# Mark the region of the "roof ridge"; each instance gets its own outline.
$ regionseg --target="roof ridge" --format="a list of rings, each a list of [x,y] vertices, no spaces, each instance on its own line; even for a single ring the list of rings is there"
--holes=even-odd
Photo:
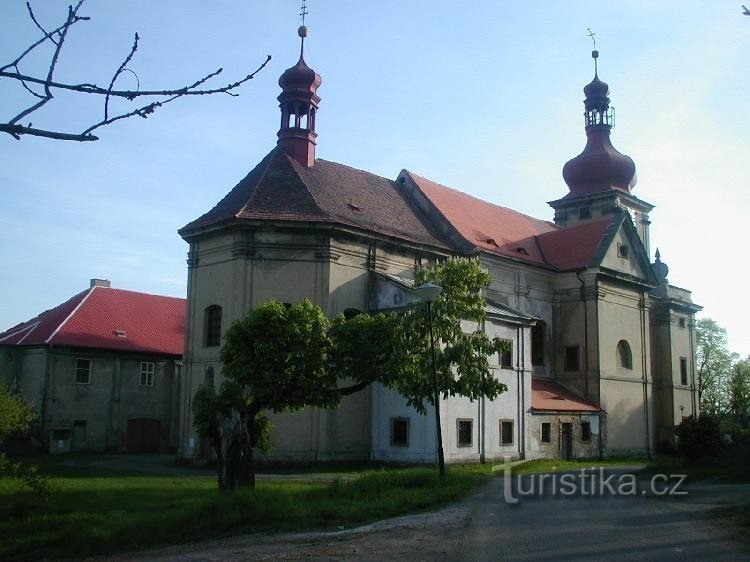
[[[233,214],[235,218],[239,217],[251,203],[257,195],[257,188],[260,183],[265,176],[268,170],[276,155],[274,153],[279,150],[277,146],[272,149],[266,157],[267,161],[262,171],[259,175],[253,189],[253,191],[250,197],[240,209]]]
[[[158,294],[126,289],[109,287],[102,287],[98,287],[98,288],[107,290],[140,295],[149,296],[160,298],[163,298],[186,301],[186,298],[167,295],[162,295]]]
[[[29,332],[18,342],[20,343],[37,327],[38,327],[41,322],[40,321],[32,322],[34,319],[31,320],[29,324],[23,323],[20,328],[16,330],[11,332],[13,328],[9,329],[7,333],[0,338],[0,343],[12,337],[25,332]]]
[[[420,175],[406,169],[407,173],[418,178],[435,184],[443,188],[473,199],[482,203],[491,205],[498,208],[508,211],[516,215],[531,219],[535,221],[547,224],[559,230],[563,228],[549,221],[532,216],[511,208],[483,199],[460,190],[443,184]]]
[[[97,286],[95,286],[90,288],[81,300],[61,323],[57,327],[44,342],[46,344],[50,344],[52,340],[59,332],[62,328],[76,313],[86,301],[96,288],[101,288]]]

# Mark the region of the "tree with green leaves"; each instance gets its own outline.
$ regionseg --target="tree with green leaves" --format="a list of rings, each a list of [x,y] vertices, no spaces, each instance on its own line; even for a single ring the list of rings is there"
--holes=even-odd
[[[16,388],[6,383],[0,377],[0,446],[4,443],[8,438],[28,432],[32,424],[38,417],[33,405],[24,399]],[[0,475],[19,479],[41,496],[47,497],[50,489],[45,478],[40,475],[36,467],[25,466],[20,462],[11,461],[5,454],[0,453]]]
[[[318,306],[304,300],[290,307],[274,301],[260,305],[228,328],[220,354],[224,381],[217,393],[208,388],[200,389],[194,401],[194,424],[199,434],[210,439],[219,460],[219,488],[227,490],[254,485],[253,448],[268,448],[270,425],[265,413],[294,411],[305,407],[336,408],[344,396],[360,391],[375,382],[397,391],[420,413],[426,413],[425,403],[433,404],[427,308],[424,303],[411,304],[403,315],[363,314],[347,319],[341,314],[330,323]],[[429,281],[443,286],[443,293],[433,305],[435,336],[441,343],[436,360],[440,393],[443,397],[462,396],[474,399],[484,396],[493,399],[507,388],[493,377],[488,357],[505,349],[505,341],[484,337],[479,328],[485,312],[482,291],[490,282],[490,277],[477,260],[456,259],[446,261],[417,274],[416,285]],[[464,334],[462,319],[473,324],[476,329]]]
[[[728,350],[728,342],[726,330],[710,318],[703,318],[696,323],[696,355],[698,367],[698,395],[701,412],[710,415],[721,415],[727,412],[727,389],[733,363],[737,356]]]
[[[728,411],[742,427],[747,427],[750,420],[750,355],[746,358],[738,361],[733,366],[731,375],[729,379],[728,392]]]

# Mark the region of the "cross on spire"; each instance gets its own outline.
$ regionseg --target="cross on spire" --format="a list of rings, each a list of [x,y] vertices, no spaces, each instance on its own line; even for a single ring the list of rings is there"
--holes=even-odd
[[[588,32],[588,35],[592,40],[594,46],[594,50],[592,52],[592,57],[594,60],[595,71],[595,75],[598,75],[598,70],[597,61],[599,54],[596,43],[596,38],[595,40],[596,33],[592,32],[590,28],[587,28]]]
[[[306,1],[308,0],[302,0],[302,6],[301,4],[300,12],[301,22],[304,27],[305,24],[305,16],[309,13],[307,10]]]

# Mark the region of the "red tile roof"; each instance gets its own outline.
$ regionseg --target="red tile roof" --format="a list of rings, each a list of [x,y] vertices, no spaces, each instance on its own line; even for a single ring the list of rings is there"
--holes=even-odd
[[[270,152],[241,182],[210,211],[181,229],[180,234],[187,237],[197,229],[237,219],[263,219],[284,221],[336,223],[367,230],[413,242],[449,249],[447,245],[432,228],[426,217],[413,205],[395,182],[376,175],[340,164],[318,159],[313,167],[305,168],[277,147]]]
[[[602,410],[599,407],[579,397],[559,384],[552,381],[535,379],[532,379],[532,401],[531,406],[533,411],[558,411],[581,412],[598,412]]]
[[[591,265],[597,255],[605,234],[617,215],[567,228],[561,228],[547,221],[543,221],[504,207],[487,202],[411,173],[407,172],[417,187],[439,212],[467,242],[484,251],[560,270],[578,269]]]
[[[64,303],[0,334],[0,344],[20,345],[24,346],[45,344],[165,354],[178,356],[183,354],[186,299],[147,294],[104,287],[94,287],[73,297]]]
[[[428,199],[462,236],[471,244],[482,250],[539,264],[546,265],[544,260],[534,240],[534,236],[559,229],[554,224],[528,216],[513,210],[481,200],[470,195],[442,185],[412,173],[408,172],[412,180]]]

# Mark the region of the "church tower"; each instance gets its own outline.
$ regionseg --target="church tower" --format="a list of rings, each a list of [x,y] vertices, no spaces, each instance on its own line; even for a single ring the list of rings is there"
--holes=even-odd
[[[610,106],[609,86],[598,78],[597,61],[599,54],[595,49],[592,53],[595,67],[595,75],[592,81],[584,87],[584,115],[587,140],[586,146],[580,154],[567,162],[563,168],[563,177],[569,188],[569,193],[561,199],[548,202],[555,210],[554,223],[564,227],[601,218],[605,215],[620,211],[628,211],[647,252],[650,255],[649,224],[648,214],[654,206],[632,195],[632,190],[636,183],[636,165],[630,157],[619,152],[611,143],[610,135],[615,123],[615,108]]]
[[[298,31],[301,41],[300,57],[298,62],[283,73],[278,81],[283,92],[278,96],[281,113],[281,122],[277,144],[289,155],[307,168],[314,166],[316,139],[315,124],[320,98],[315,92],[322,82],[321,76],[308,66],[304,59],[304,42],[307,35],[307,26],[301,25]]]

